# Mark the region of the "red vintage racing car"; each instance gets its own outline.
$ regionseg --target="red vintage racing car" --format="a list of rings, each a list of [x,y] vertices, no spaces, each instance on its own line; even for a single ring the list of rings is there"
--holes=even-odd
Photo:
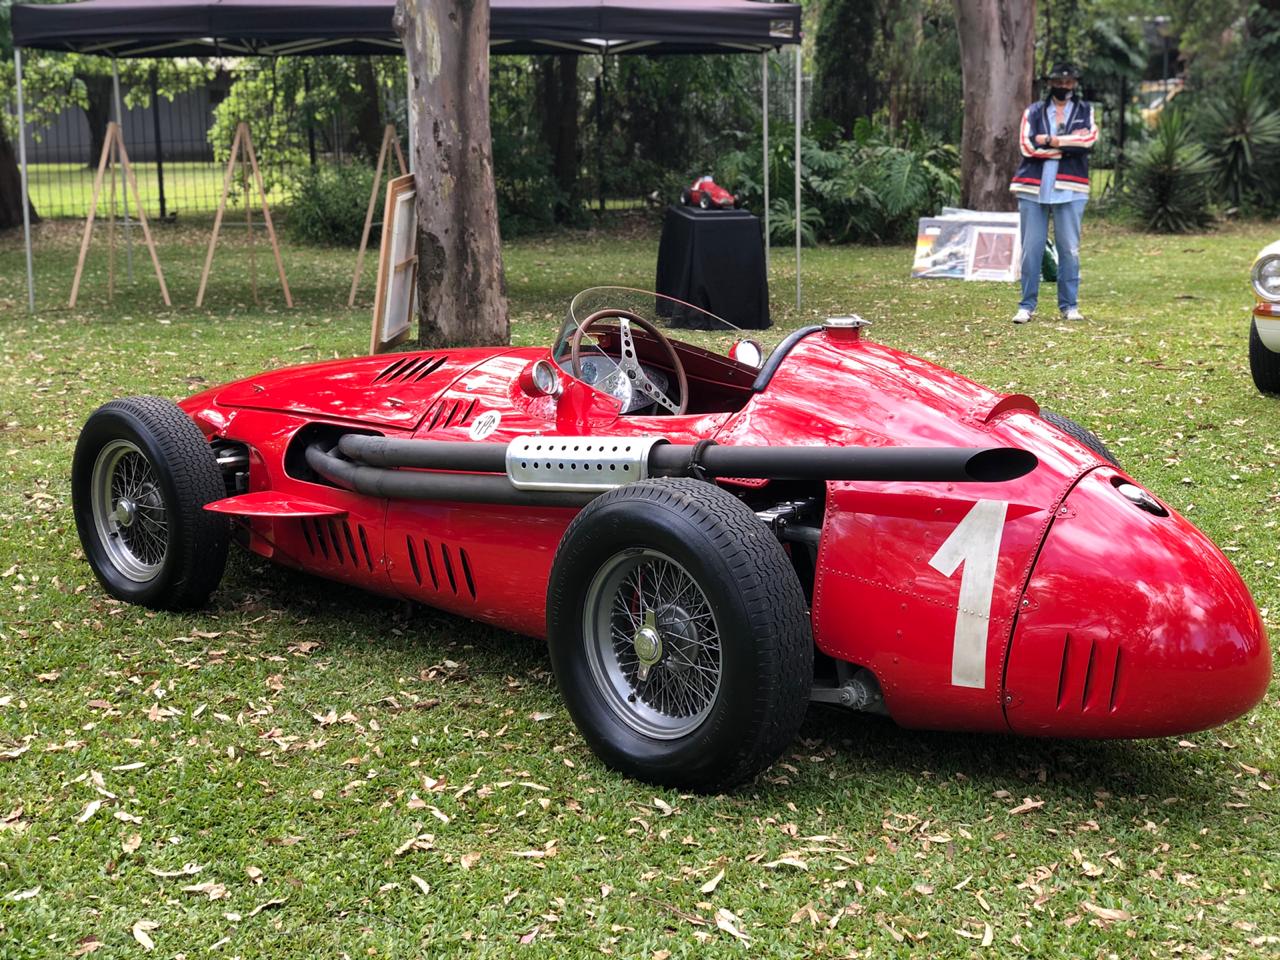
[[[717,184],[711,176],[707,175],[699,178],[689,187],[682,190],[681,197],[682,204],[688,206],[695,205],[705,210],[710,209],[733,209],[737,204],[737,198],[725,188]]]
[[[940,367],[865,339],[857,317],[794,330],[764,359],[724,321],[654,294],[599,287],[578,295],[552,348],[440,349],[328,362],[263,373],[173,403],[149,396],[111,401],[90,416],[77,442],[72,475],[75,518],[87,558],[112,596],[159,609],[199,605],[219,585],[230,540],[285,565],[547,640],[558,685],[583,736],[606,763],[645,780],[702,790],[726,789],[770,765],[794,738],[811,699],[884,714],[909,727],[1076,737],[1150,737],[1195,731],[1237,718],[1263,697],[1272,665],[1261,617],[1237,571],[1206,537],[1123,471],[1096,435],[1018,395],[1001,395]],[[697,344],[672,338],[672,323],[692,321]]]

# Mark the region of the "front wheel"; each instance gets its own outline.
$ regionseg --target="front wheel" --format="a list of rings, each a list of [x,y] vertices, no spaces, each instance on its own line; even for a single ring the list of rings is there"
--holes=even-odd
[[[703,210],[708,210],[712,208],[712,201],[708,194],[704,191],[701,195],[699,201],[699,207]]]
[[[82,547],[93,571],[105,590],[118,599],[156,609],[178,609],[201,605],[216,587],[224,570],[229,541],[228,519],[202,509],[208,503],[226,497],[225,486],[213,453],[198,427],[175,404],[162,398],[141,396],[111,401],[92,413],[80,433],[72,465],[73,512]]]
[[[1261,339],[1257,326],[1256,319],[1251,324],[1249,344],[1249,357],[1251,374],[1256,387],[1260,392],[1270,394],[1280,394],[1280,354],[1269,349]]]
[[[547,602],[550,654],[558,685],[581,734],[606,765],[651,783],[710,792],[721,791],[750,778],[773,763],[793,740],[805,715],[813,678],[813,646],[804,594],[784,549],[748,507],[719,487],[689,478],[634,483],[601,495],[584,508],[565,533],[553,564]]]

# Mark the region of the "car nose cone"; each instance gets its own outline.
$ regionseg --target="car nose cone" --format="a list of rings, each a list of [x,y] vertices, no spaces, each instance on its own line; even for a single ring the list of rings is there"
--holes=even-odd
[[[1004,702],[1007,720],[1014,732],[1037,735],[1093,737],[1149,737],[1187,733],[1231,721],[1260,701],[1270,680],[1271,658],[1260,614],[1239,574],[1213,543],[1190,523],[1152,498],[1134,496],[1133,481],[1113,470],[1098,469],[1085,476],[1070,493],[1051,526],[1021,602],[1005,676]]]

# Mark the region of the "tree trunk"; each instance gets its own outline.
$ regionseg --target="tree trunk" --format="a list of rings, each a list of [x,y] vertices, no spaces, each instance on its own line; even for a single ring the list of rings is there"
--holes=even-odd
[[[7,137],[2,125],[0,125],[0,231],[22,226],[22,200],[21,178],[16,149]],[[39,220],[33,205],[29,208],[33,224]]]
[[[964,116],[961,150],[962,202],[967,207],[980,210],[1011,210],[1016,206],[1007,186],[1021,158],[1018,144],[1021,115],[1033,96],[1035,0],[955,0],[962,63]]]
[[[509,330],[497,215],[489,119],[489,0],[397,0],[395,27],[405,43],[416,113],[416,172],[418,235],[419,340],[424,347],[507,343]]]
[[[380,95],[372,59],[368,57],[360,57],[356,64],[356,77],[358,85],[358,101],[355,118],[356,136],[360,155],[370,163],[375,162],[380,150],[384,129],[381,112]]]
[[[90,154],[85,161],[87,167],[93,170],[97,167],[105,139],[107,123],[114,118],[113,99],[113,81],[110,75],[90,75],[78,76],[85,86],[87,102],[84,111],[90,134]]]
[[[579,112],[578,57],[575,53],[541,57],[537,66],[537,92],[540,103],[542,137],[551,156],[553,177],[558,189],[555,216],[557,223],[571,222],[574,218],[579,190]]]

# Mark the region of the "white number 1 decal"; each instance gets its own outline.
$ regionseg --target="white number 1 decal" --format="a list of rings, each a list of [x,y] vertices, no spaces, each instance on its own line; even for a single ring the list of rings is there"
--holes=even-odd
[[[1001,501],[979,500],[929,561],[929,565],[949,578],[963,562],[952,659],[952,685],[984,689],[990,613],[1000,546],[1008,503]]]

